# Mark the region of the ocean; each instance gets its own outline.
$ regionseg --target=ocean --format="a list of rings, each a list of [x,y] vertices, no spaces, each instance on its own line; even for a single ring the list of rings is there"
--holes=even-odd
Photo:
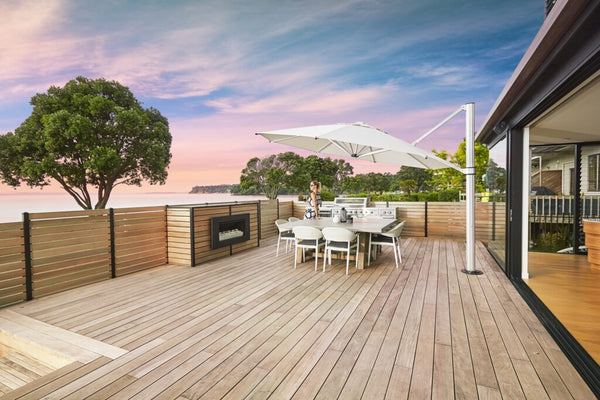
[[[81,210],[73,198],[66,193],[45,193],[0,193],[0,223],[22,221],[22,212],[32,213],[54,211],[77,211]],[[112,193],[107,208],[113,208],[193,204],[198,204],[237,201],[266,200],[266,197],[261,195],[243,196],[224,193],[198,194],[186,193]],[[296,195],[279,196],[280,201],[298,200]]]

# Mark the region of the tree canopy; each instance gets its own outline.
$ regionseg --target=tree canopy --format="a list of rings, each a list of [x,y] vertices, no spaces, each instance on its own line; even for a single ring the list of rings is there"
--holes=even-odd
[[[437,198],[437,193],[442,198],[458,198],[459,191],[462,190],[465,178],[461,172],[451,168],[439,170],[428,170],[414,167],[404,166],[395,174],[385,173],[370,173],[353,175],[353,168],[349,163],[341,159],[333,160],[312,155],[305,158],[292,152],[288,152],[261,158],[256,157],[250,160],[241,175],[239,188],[241,193],[264,193],[269,199],[275,199],[280,192],[293,192],[302,193],[307,190],[310,181],[315,179],[321,182],[330,195],[343,193],[370,194],[381,197],[386,192],[401,190],[407,196],[434,193],[436,196],[427,196],[431,198]],[[486,188],[482,179],[488,168],[489,151],[483,144],[475,143],[476,186],[478,190],[482,191]],[[464,140],[455,153],[451,155],[444,150],[435,153],[440,157],[459,165],[464,169],[466,158],[466,146]],[[500,175],[495,182],[497,187],[500,187],[503,175],[498,172],[495,176]]]
[[[308,191],[310,180],[318,180],[325,186],[340,193],[344,179],[353,173],[352,165],[342,160],[332,160],[328,157],[322,158],[312,155],[305,158],[292,152],[287,152],[262,158],[255,157],[250,160],[242,171],[240,179],[240,190],[245,191],[254,190],[263,193],[270,199],[276,199],[278,195],[283,189],[294,190],[298,192]]]
[[[465,177],[462,173],[454,169],[449,168],[447,169],[441,169],[433,172],[431,181],[430,182],[434,189],[438,190],[443,189],[462,189]],[[476,142],[474,148],[475,167],[476,169],[475,180],[476,190],[481,191],[485,190],[485,186],[482,182],[482,178],[486,171],[488,165],[489,153],[489,149],[483,144]],[[439,152],[433,151],[438,157],[442,158],[458,165],[462,168],[466,168],[466,143],[463,139],[456,152],[451,156],[444,150]]]
[[[43,187],[55,181],[74,198],[78,205],[85,209],[91,209],[93,203],[90,187],[96,190],[97,200],[93,208],[105,208],[113,188],[120,184],[141,186],[141,181],[147,181],[151,184],[165,184],[171,157],[170,149],[172,140],[167,119],[154,108],[144,109],[128,88],[115,81],[100,79],[92,80],[82,77],[78,77],[62,87],[51,86],[46,93],[37,94],[31,98],[32,113],[15,131],[0,136],[0,155],[3,161],[0,167],[0,178],[4,182],[17,188],[22,182],[32,187]]]

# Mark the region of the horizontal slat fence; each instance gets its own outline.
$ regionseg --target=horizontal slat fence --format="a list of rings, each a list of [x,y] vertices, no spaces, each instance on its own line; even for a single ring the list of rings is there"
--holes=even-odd
[[[370,206],[379,207],[395,207],[397,218],[406,222],[402,235],[420,237],[424,236],[433,237],[442,237],[461,238],[465,236],[466,228],[466,204],[461,202],[375,202]],[[477,202],[475,211],[476,229],[476,239],[487,243],[491,233],[492,208],[494,203],[488,202]],[[295,217],[302,218],[304,214],[305,202],[293,201],[293,213]],[[499,219],[499,213],[504,211],[504,207],[497,206],[495,219]],[[504,226],[495,228],[504,231]]]
[[[293,203],[292,201],[289,201],[285,202],[279,202],[279,218],[287,219],[292,216],[293,216]]]
[[[378,202],[374,204],[378,207],[396,207],[396,215],[397,219],[404,220],[405,224],[402,234],[404,236],[412,236],[421,237],[426,236],[425,225],[425,203],[407,202],[394,202],[392,203]]]
[[[29,221],[30,251],[33,288],[33,297],[35,298],[91,283],[109,279],[111,275],[111,253],[110,218],[108,210],[81,211],[25,214]]]
[[[85,211],[37,213],[24,213],[24,222],[0,224],[0,306],[6,305],[157,266],[167,263],[194,265],[259,246],[261,239],[277,235],[275,219],[293,216],[303,218],[305,203],[301,201],[264,200],[260,201],[174,206],[148,207]],[[376,202],[376,207],[396,207],[398,218],[406,221],[404,236],[459,237],[465,236],[465,203]],[[248,241],[214,249],[210,249],[210,217],[250,213],[250,237]],[[476,238],[487,242],[494,226],[497,236],[504,234],[504,203],[490,203],[476,203]]]
[[[168,259],[170,263],[176,264],[191,265],[192,255],[192,236],[191,225],[193,209],[189,207],[179,206],[169,206],[166,213],[167,217],[167,227]]]
[[[273,236],[278,234],[278,231],[275,225],[275,221],[279,218],[280,213],[279,206],[280,204],[278,200],[268,200],[264,201],[260,201],[261,229],[261,238]],[[282,216],[281,218],[288,218]]]
[[[278,230],[274,222],[278,219],[287,219],[293,215],[293,201],[279,202],[279,200],[267,200],[265,201],[260,201],[261,226],[260,237],[262,238],[266,238],[278,235]]]
[[[466,204],[461,202],[375,202],[375,207],[396,207],[396,214],[398,219],[406,221],[402,236],[420,236],[461,238],[465,237],[466,229]],[[485,242],[489,239],[492,203],[486,202],[477,202],[475,206],[475,233],[476,239]]]
[[[5,223],[0,225],[0,306],[16,303],[26,300],[26,280],[25,267],[24,244],[23,224],[19,223]]]
[[[166,206],[160,207],[131,208],[123,209],[114,209],[113,213],[114,223],[115,275],[119,276],[162,265],[167,264],[167,241]]]

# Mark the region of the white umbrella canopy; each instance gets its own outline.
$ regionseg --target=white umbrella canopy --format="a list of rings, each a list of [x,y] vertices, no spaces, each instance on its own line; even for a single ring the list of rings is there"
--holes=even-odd
[[[430,153],[374,127],[359,122],[351,124],[337,124],[312,126],[255,133],[264,137],[270,141],[320,153],[366,160],[376,163],[386,163],[428,169],[452,168],[460,171],[459,167]]]

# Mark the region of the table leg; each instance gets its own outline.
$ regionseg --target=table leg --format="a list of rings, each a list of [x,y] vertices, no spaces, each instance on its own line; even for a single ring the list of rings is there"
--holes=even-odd
[[[358,252],[358,269],[365,269],[367,264],[368,251],[369,239],[369,234],[361,232],[359,235],[359,240],[360,240]]]

